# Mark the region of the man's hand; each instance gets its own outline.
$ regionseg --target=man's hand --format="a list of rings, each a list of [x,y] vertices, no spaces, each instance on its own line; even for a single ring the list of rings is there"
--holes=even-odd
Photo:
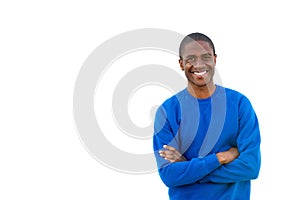
[[[177,150],[173,147],[171,146],[165,145],[163,146],[164,150],[160,150],[159,152],[160,156],[164,158],[164,159],[169,161],[172,162],[179,162],[186,161],[186,158]]]
[[[218,159],[221,164],[226,164],[231,162],[236,159],[239,155],[238,149],[235,147],[230,148],[229,150],[222,152],[217,153],[216,155]]]

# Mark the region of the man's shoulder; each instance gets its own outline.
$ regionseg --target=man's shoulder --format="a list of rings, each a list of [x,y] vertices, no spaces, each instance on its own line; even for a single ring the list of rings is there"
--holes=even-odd
[[[218,86],[224,89],[226,93],[227,97],[243,98],[246,97],[243,93],[235,89],[229,88],[230,87]]]
[[[248,97],[243,93],[237,90],[231,88],[220,86],[225,89],[227,100],[231,102],[235,102],[239,104],[239,103],[244,102],[250,103],[250,101]]]
[[[187,96],[187,92],[186,88],[180,91],[175,94],[174,94],[165,100],[161,105],[162,107],[172,109],[179,106],[179,105],[182,100],[183,99]]]

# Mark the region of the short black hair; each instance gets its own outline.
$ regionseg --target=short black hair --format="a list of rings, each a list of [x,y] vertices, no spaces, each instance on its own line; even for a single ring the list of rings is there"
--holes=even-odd
[[[210,46],[213,50],[213,54],[216,55],[215,50],[214,44],[213,43],[211,39],[207,36],[201,33],[197,32],[193,33],[192,33],[184,37],[180,44],[179,51],[179,56],[181,60],[182,58],[182,52],[185,46],[189,43],[193,41],[203,41],[208,42]]]

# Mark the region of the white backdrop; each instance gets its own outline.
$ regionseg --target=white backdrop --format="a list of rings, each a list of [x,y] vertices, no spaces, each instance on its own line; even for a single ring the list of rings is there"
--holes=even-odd
[[[240,91],[249,97],[259,117],[262,137],[262,166],[259,178],[253,182],[252,199],[258,200],[271,199],[300,199],[296,182],[300,177],[297,166],[299,123],[298,114],[300,110],[298,92],[299,81],[298,76],[298,45],[300,45],[298,22],[300,16],[297,6],[297,1],[250,1],[244,2],[236,0],[221,1],[108,1],[104,3],[100,1],[22,1],[12,1],[0,2],[0,90],[1,94],[0,113],[0,189],[0,199],[133,199],[168,199],[167,190],[156,173],[133,175],[114,171],[98,162],[87,152],[78,135],[73,116],[73,92],[76,79],[83,63],[92,51],[108,39],[123,32],[141,28],[159,28],[168,29],[185,35],[195,31],[205,33],[214,41],[218,56],[217,67],[221,76],[223,85]],[[149,124],[149,119],[139,112],[142,107],[138,102],[143,99],[143,93],[132,98],[129,110],[132,119],[141,124]],[[142,141],[136,140],[137,148],[125,149],[130,152],[150,152],[152,140]],[[114,138],[110,138],[115,145],[124,148],[135,144],[126,145],[128,141],[121,142]],[[154,99],[158,101],[155,91],[148,88]],[[179,68],[174,56],[174,68]],[[103,116],[96,110],[98,117]]]

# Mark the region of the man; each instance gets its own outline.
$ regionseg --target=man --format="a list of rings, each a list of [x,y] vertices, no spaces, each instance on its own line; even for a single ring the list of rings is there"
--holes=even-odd
[[[187,87],[165,101],[158,109],[155,116],[153,143],[159,174],[162,180],[169,189],[169,195],[171,200],[220,200],[224,199],[241,200],[250,199],[250,181],[258,177],[260,166],[260,133],[258,121],[254,110],[248,98],[239,92],[215,84],[213,79],[217,57],[213,43],[209,37],[200,33],[192,33],[182,40],[179,50],[179,63],[187,78]]]

